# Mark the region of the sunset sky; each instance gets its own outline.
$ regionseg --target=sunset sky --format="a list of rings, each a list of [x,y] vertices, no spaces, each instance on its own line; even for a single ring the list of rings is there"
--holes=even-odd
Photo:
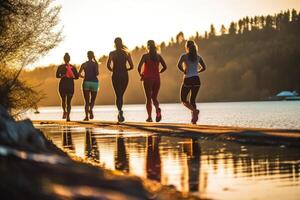
[[[115,37],[122,37],[125,44],[131,49],[146,43],[147,39],[154,39],[157,43],[168,40],[182,30],[186,36],[192,35],[197,31],[202,34],[209,29],[210,24],[214,24],[219,31],[221,23],[227,27],[231,21],[236,21],[244,16],[248,16],[272,14],[288,9],[294,8],[299,11],[300,9],[300,0],[83,0],[56,0],[55,3],[61,5],[62,9],[60,15],[60,26],[63,26],[64,41],[47,55],[31,66],[30,67],[52,64],[58,64],[62,62],[62,58],[65,52],[69,52],[71,56],[71,62],[77,64],[84,62],[86,59],[86,52],[92,49],[97,57],[109,53],[113,48],[113,41]]]

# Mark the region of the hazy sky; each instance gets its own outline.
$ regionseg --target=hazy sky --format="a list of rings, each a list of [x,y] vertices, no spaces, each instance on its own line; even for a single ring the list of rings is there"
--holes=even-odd
[[[145,44],[148,39],[154,39],[157,43],[168,40],[182,30],[187,37],[198,31],[203,34],[205,30],[209,30],[210,24],[214,24],[219,31],[221,23],[227,27],[231,21],[235,21],[245,16],[272,14],[288,9],[294,8],[299,11],[300,9],[300,0],[56,0],[54,4],[60,4],[62,8],[60,16],[60,25],[63,26],[64,41],[47,55],[32,66],[54,64],[58,64],[62,62],[62,58],[65,52],[69,52],[71,56],[71,63],[83,63],[86,59],[86,52],[92,49],[97,57],[109,53],[113,48],[113,41],[115,37],[122,37],[124,42],[130,49],[140,45]]]

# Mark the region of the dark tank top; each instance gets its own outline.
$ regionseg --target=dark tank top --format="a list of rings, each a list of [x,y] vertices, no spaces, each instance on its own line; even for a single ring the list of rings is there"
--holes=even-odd
[[[119,76],[128,75],[128,73],[126,65],[128,55],[127,52],[126,52],[122,50],[117,50],[113,52],[113,58],[112,56],[113,66],[113,76]]]
[[[90,61],[88,61],[83,64],[83,68],[85,75],[84,81],[98,82],[98,78],[97,77],[99,73],[98,69],[98,65],[94,62]]]

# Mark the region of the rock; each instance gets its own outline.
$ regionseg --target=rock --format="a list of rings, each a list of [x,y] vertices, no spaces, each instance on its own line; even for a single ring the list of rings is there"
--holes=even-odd
[[[45,151],[46,149],[45,141],[42,135],[39,130],[35,129],[31,121],[28,119],[20,121],[17,121],[12,118],[4,108],[0,106],[0,144],[10,145],[13,146],[24,149],[39,151]]]

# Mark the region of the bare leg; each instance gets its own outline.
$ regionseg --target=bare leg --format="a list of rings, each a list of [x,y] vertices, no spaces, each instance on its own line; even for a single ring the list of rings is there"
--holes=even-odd
[[[90,102],[89,104],[90,98],[90,91],[88,90],[83,90],[83,92],[85,103],[85,119],[83,120],[87,120],[89,119],[88,117]]]
[[[91,91],[91,98],[89,110],[91,120],[92,119],[94,118],[93,113],[93,109],[94,107],[97,94],[97,91]]]

